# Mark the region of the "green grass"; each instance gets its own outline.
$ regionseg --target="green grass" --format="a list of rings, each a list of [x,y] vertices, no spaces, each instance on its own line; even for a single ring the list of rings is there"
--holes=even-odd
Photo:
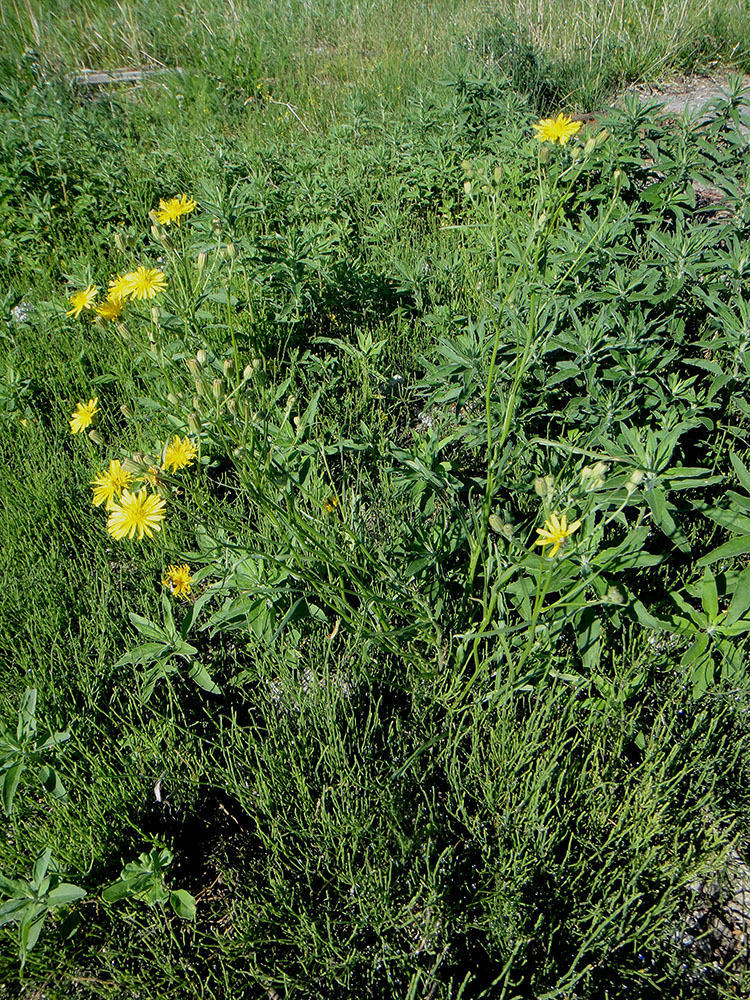
[[[37,942],[24,950],[15,918],[0,926],[0,980],[11,997],[468,999],[740,996],[748,987],[740,959],[718,973],[675,941],[694,905],[694,883],[720,876],[732,848],[747,857],[750,576],[747,243],[750,232],[746,146],[737,131],[737,90],[698,128],[632,104],[600,115],[565,147],[538,144],[531,127],[541,114],[596,108],[624,81],[693,69],[721,57],[747,70],[743,11],[729,4],[501,6],[391,3],[58,5],[5,3],[0,102],[0,506],[0,646],[7,672],[0,704],[0,798],[10,807],[18,711],[27,688],[37,690],[36,735],[26,714],[26,758],[0,847],[2,901],[27,892],[37,857],[52,850],[51,878],[86,890],[84,899],[52,908]],[[188,467],[161,475],[167,517],[153,539],[115,541],[90,483],[115,458],[142,475],[175,434],[192,438],[200,453]],[[164,269],[169,289],[149,302],[128,302],[118,323],[66,316],[70,294],[141,266]],[[180,66],[183,71],[92,94],[70,87],[73,70],[130,65]],[[158,228],[148,212],[181,191],[198,201],[179,227]],[[564,513],[575,529],[554,558],[533,544],[546,520]],[[191,600],[177,601],[162,583],[169,565],[186,562],[193,575]],[[69,421],[77,401],[100,399],[92,435],[71,435]],[[180,918],[168,899],[174,889],[196,898],[196,920]],[[722,189],[720,209],[695,198],[694,179]],[[175,855],[164,875],[147,871],[151,849]],[[138,884],[120,881],[126,863],[142,865]],[[46,749],[39,732],[71,735]],[[54,796],[47,765],[68,791]]]

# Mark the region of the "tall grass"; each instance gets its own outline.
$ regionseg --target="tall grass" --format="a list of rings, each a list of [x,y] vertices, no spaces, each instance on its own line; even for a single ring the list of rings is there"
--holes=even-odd
[[[35,50],[48,72],[132,66],[179,66],[204,72],[225,85],[232,81],[250,97],[259,81],[291,103],[323,102],[329,113],[351,92],[395,100],[418,81],[436,77],[475,58],[493,61],[498,69],[530,89],[545,111],[551,101],[588,108],[603,100],[615,87],[636,79],[650,80],[669,72],[694,70],[720,57],[742,69],[750,69],[750,50],[747,6],[734,0],[683,0],[659,3],[648,0],[564,0],[560,2],[519,0],[456,6],[441,0],[416,5],[405,0],[310,3],[235,0],[223,5],[167,2],[157,5],[131,0],[113,4],[90,0],[72,6],[37,0],[14,0],[1,8],[6,60],[16,61],[24,50]]]

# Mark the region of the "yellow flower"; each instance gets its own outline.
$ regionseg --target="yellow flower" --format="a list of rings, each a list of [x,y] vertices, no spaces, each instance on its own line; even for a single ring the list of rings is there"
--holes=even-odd
[[[581,129],[583,122],[575,121],[560,112],[555,120],[550,118],[541,120],[533,125],[537,133],[536,138],[540,141],[559,142],[562,146]]]
[[[107,321],[113,321],[119,318],[123,310],[125,302],[122,298],[111,299],[109,297],[99,306],[96,309],[97,314]]]
[[[152,537],[153,532],[161,530],[161,522],[164,516],[165,501],[160,497],[142,490],[134,494],[125,488],[119,503],[113,503],[107,522],[107,530],[115,539],[120,540],[126,537],[133,538],[137,532],[139,540]]]
[[[98,291],[98,287],[89,285],[85,289],[74,294],[70,298],[71,309],[66,312],[66,316],[73,316],[77,319],[83,310],[91,310]]]
[[[165,445],[162,468],[166,469],[171,467],[171,471],[175,472],[190,465],[198,453],[196,446],[186,437],[180,439],[179,435],[175,435],[172,440]]]
[[[183,564],[178,566],[170,564],[168,571],[162,581],[163,585],[168,587],[174,596],[180,598],[187,598],[191,591],[191,585],[192,579],[189,564]]]
[[[107,296],[107,301],[111,303],[122,303],[127,296],[128,292],[129,281],[130,275],[117,275],[107,283],[109,290]]]
[[[107,471],[103,472],[95,477],[91,484],[93,488],[93,506],[100,506],[103,502],[108,510],[112,508],[114,496],[118,496],[131,484],[133,477],[131,473],[123,468],[118,460],[112,460]]]
[[[122,277],[124,294],[132,300],[152,299],[159,292],[163,292],[166,288],[166,278],[163,272],[157,269],[149,269],[140,265],[134,272],[130,272]]]
[[[549,519],[545,520],[544,527],[535,529],[540,536],[533,544],[543,546],[552,545],[552,549],[548,554],[550,558],[555,556],[568,537],[578,530],[581,524],[580,520],[575,521],[568,525],[565,513],[558,519],[557,515],[552,514]]]
[[[159,223],[166,226],[176,221],[180,226],[181,217],[190,213],[196,208],[196,202],[192,198],[188,198],[184,193],[178,197],[171,198],[166,201],[161,199],[159,203],[159,210],[155,213]]]
[[[98,397],[90,398],[87,403],[79,402],[76,404],[76,408],[71,417],[70,422],[71,433],[75,434],[82,432],[91,425],[95,413],[99,412],[98,405]]]
[[[324,511],[331,514],[338,505],[338,500],[336,496],[331,496],[328,501],[324,502]]]

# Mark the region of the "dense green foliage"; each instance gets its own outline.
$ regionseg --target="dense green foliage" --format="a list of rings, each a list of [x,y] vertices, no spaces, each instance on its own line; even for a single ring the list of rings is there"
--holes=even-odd
[[[699,122],[671,119],[633,100],[596,118],[565,146],[537,143],[532,127],[578,64],[558,53],[556,85],[538,86],[520,47],[501,73],[482,47],[429,62],[429,73],[393,50],[381,91],[343,85],[358,35],[349,5],[324,5],[329,25],[350,25],[332,98],[310,75],[310,41],[325,33],[308,8],[291,11],[287,43],[306,38],[303,73],[270,15],[263,30],[220,37],[218,11],[155,35],[156,55],[185,71],[95,93],[72,89],[61,72],[72,23],[16,9],[0,99],[0,454],[3,460],[0,631],[7,678],[0,704],[0,786],[6,830],[0,850],[0,978],[10,995],[239,998],[402,997],[407,1000],[733,995],[747,988],[738,962],[707,968],[679,941],[697,881],[713,879],[748,844],[750,693],[745,663],[750,622],[750,409],[745,399],[750,373],[750,171],[738,87]],[[107,512],[92,505],[91,482],[114,458],[139,475],[157,467],[167,518],[153,539],[116,541],[107,531]],[[142,265],[166,273],[167,293],[128,305],[116,321],[66,315],[71,294]],[[120,63],[124,9],[108,26],[94,4],[80,42]],[[199,203],[178,225],[160,226],[148,212],[182,191]],[[199,455],[185,468],[164,469],[164,445],[176,434],[194,441]],[[70,413],[93,396],[100,401],[92,435],[70,433]],[[189,563],[193,592],[183,601],[162,584],[169,565]],[[539,545],[538,530],[565,516],[560,547]]]

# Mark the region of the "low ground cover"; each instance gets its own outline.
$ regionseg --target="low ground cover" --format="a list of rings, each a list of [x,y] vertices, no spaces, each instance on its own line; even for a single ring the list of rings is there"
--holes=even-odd
[[[7,666],[0,706],[0,788],[6,833],[0,849],[0,979],[12,996],[519,998],[736,995],[746,989],[742,933],[721,944],[695,898],[747,852],[750,554],[748,161],[739,84],[696,124],[632,100],[585,123],[546,102],[560,90],[524,85],[515,62],[503,73],[484,49],[447,47],[443,63],[393,59],[375,91],[357,77],[351,51],[324,85],[280,46],[290,80],[268,73],[272,18],[256,30],[258,58],[234,72],[251,32],[228,47],[212,7],[163,61],[188,64],[207,45],[206,65],[93,94],[70,89],[68,22],[31,6],[15,13],[0,102],[1,205],[0,451],[3,459],[0,639]],[[350,39],[384,39],[347,7],[290,15],[289,37],[311,43],[346,21]],[[126,7],[109,23],[94,4],[78,36],[122,65]],[[409,39],[428,29],[414,18]]]

